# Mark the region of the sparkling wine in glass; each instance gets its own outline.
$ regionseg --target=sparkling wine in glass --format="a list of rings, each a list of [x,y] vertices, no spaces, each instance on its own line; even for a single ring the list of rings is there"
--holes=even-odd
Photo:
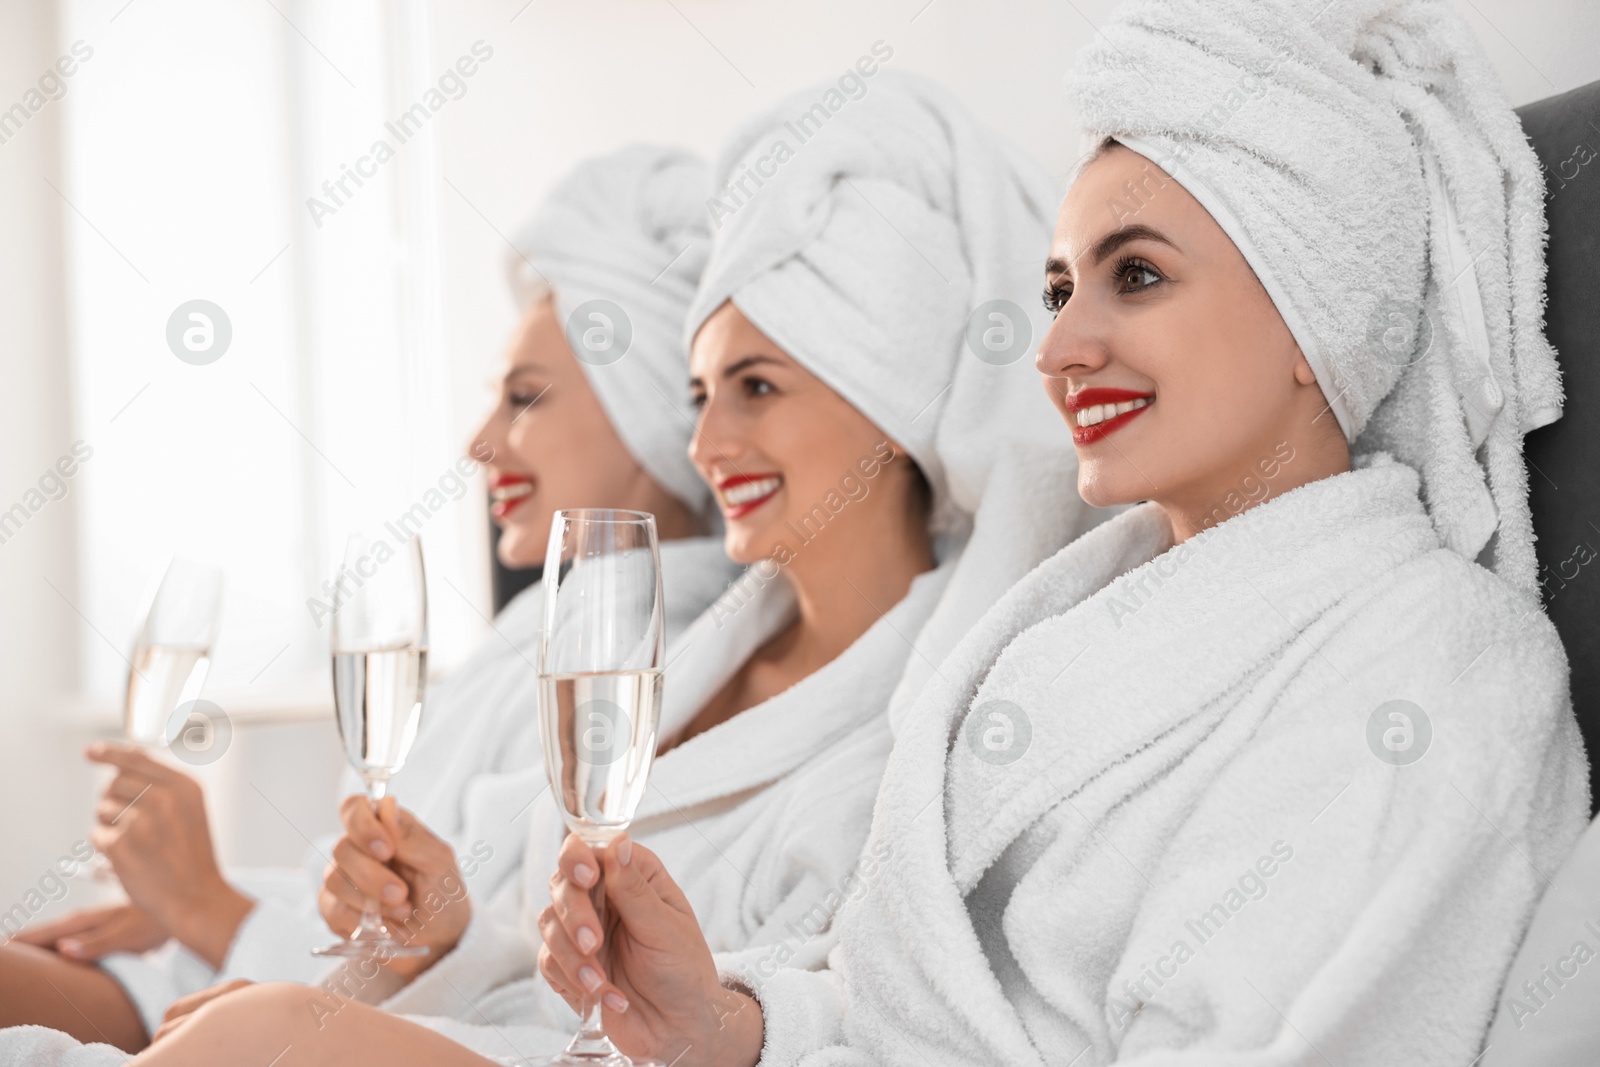
[[[133,645],[124,701],[124,738],[149,752],[172,743],[188,723],[181,711],[200,696],[209,669],[211,649],[219,627],[223,573],[216,567],[179,555],[169,559],[156,586],[147,595]],[[101,881],[116,881],[110,863],[98,852],[90,866],[92,876]]]
[[[381,536],[357,532],[349,537],[336,587],[332,625],[332,665],[335,711],[347,760],[363,780],[374,810],[387,792],[388,780],[403,767],[418,731],[422,709],[428,647],[425,578],[420,539],[415,536],[395,549]],[[376,899],[366,899],[359,924],[344,940],[313,951],[319,956],[385,960],[426,955],[427,947],[401,944],[380,916]]]
[[[641,799],[656,750],[663,672],[664,614],[655,516],[640,512],[605,509],[573,509],[555,513],[544,572],[544,627],[539,647],[540,721],[545,765],[555,800],[569,829],[599,851],[626,830]],[[552,1067],[575,1065],[626,1067],[643,1061],[630,1061],[605,1037],[599,999],[585,996],[582,1026],[564,1052],[549,1062]],[[603,927],[605,904],[603,874],[590,892]]]

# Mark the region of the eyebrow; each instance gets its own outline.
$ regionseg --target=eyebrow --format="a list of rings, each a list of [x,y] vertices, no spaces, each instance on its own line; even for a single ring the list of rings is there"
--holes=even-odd
[[[1087,252],[1094,265],[1098,265],[1121,247],[1136,240],[1149,240],[1164,244],[1176,250],[1182,251],[1173,241],[1160,231],[1141,223],[1135,223],[1115,230],[1101,237]],[[1072,274],[1071,264],[1058,257],[1052,257],[1047,262],[1045,268],[1047,274]]]
[[[502,382],[508,382],[520,375],[525,373],[542,374],[549,374],[545,367],[537,363],[522,363],[508,369],[501,379]]]
[[[758,353],[743,357],[731,364],[722,371],[721,376],[725,379],[730,378],[755,365],[766,363],[776,366],[782,366],[780,361],[770,356]],[[691,387],[703,387],[703,380],[698,376],[693,376],[690,381]]]

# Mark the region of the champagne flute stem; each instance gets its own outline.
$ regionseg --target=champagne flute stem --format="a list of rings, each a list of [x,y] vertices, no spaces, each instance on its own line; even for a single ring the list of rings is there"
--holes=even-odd
[[[378,910],[378,901],[371,897],[364,897],[360,923],[353,938],[365,937],[370,938],[387,936],[388,931]],[[381,801],[386,794],[387,780],[383,778],[368,778],[365,783],[369,801],[376,817]]]
[[[583,998],[584,1013],[579,1040],[591,1043],[603,1042],[607,1040],[603,1027],[601,1003],[599,992],[592,993],[585,991]],[[596,915],[599,931],[603,938],[606,927],[606,905],[603,855],[597,855],[597,871],[595,885],[589,890]]]

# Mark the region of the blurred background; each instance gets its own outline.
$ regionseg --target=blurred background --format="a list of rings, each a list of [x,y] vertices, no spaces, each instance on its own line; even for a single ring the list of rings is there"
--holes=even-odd
[[[451,476],[489,399],[488,380],[516,313],[503,279],[510,238],[545,190],[579,159],[634,141],[680,144],[710,156],[733,123],[786,92],[837,77],[880,42],[893,50],[886,66],[932,74],[987,120],[1062,179],[1079,153],[1074,117],[1059,88],[1062,73],[1114,0],[507,0],[341,0],[0,0],[0,912],[33,888],[48,866],[87,836],[99,774],[80,755],[89,739],[119,736],[129,647],[141,597],[172,550],[212,561],[226,573],[225,609],[206,693],[233,727],[225,754],[200,769],[224,863],[291,864],[336,823],[333,793],[343,761],[332,717],[326,632],[308,603],[323,599],[349,527],[413,515],[428,555],[433,669],[448,670],[483,633],[493,612],[482,476],[463,486]],[[1600,5],[1591,0],[1456,0],[1519,105],[1600,79]],[[196,299],[221,309],[207,359],[177,357],[168,320]],[[88,903],[81,878],[58,908]]]

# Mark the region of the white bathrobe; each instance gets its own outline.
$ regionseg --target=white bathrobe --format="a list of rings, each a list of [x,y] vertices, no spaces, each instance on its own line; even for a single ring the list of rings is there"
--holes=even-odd
[[[1014,588],[957,648],[900,728],[866,847],[891,854],[872,890],[843,910],[829,971],[762,976],[736,964],[724,973],[760,996],[767,1024],[763,1064],[1235,1064],[1469,1064],[1478,1056],[1499,989],[1540,890],[1587,823],[1587,764],[1568,698],[1566,658],[1553,628],[1497,578],[1440,547],[1411,470],[1379,454],[1349,473],[1314,482],[1245,512],[1173,549],[1163,514],[1147,503],[1084,535]]]
[[[469,659],[426,693],[422,726],[407,765],[391,780],[392,792],[436,834],[455,846],[471,896],[486,902],[520,874],[532,802],[546,786],[538,738],[535,651],[542,620],[542,587],[536,583],[506,605]],[[234,978],[314,982],[330,970],[329,962],[311,955],[311,949],[334,940],[317,910],[317,897],[332,840],[311,849],[304,872],[245,870],[229,873],[258,902],[238,932],[221,969],[215,971],[175,941],[148,955],[117,954],[101,963],[122,984],[152,1032],[174,999]],[[681,634],[740,572],[726,557],[720,538],[702,537],[661,543],[662,575],[668,638]],[[363,791],[359,778],[347,772],[340,796]]]
[[[832,944],[832,915],[862,882],[862,847],[892,738],[884,711],[913,650],[911,645],[947,586],[953,562],[915,578],[909,593],[837,658],[787,690],[667,751],[654,764],[647,793],[629,832],[661,857],[679,878],[714,951],[733,953],[753,967],[820,966]],[[578,1019],[536,973],[537,915],[550,901],[548,886],[566,830],[547,790],[534,806],[523,879],[478,913],[456,949],[382,1006],[415,1017],[484,1055],[510,1062],[552,1053],[568,1041]],[[753,568],[670,649],[660,734],[671,739],[759,648],[794,619],[794,596],[781,576],[762,581],[762,567]]]

